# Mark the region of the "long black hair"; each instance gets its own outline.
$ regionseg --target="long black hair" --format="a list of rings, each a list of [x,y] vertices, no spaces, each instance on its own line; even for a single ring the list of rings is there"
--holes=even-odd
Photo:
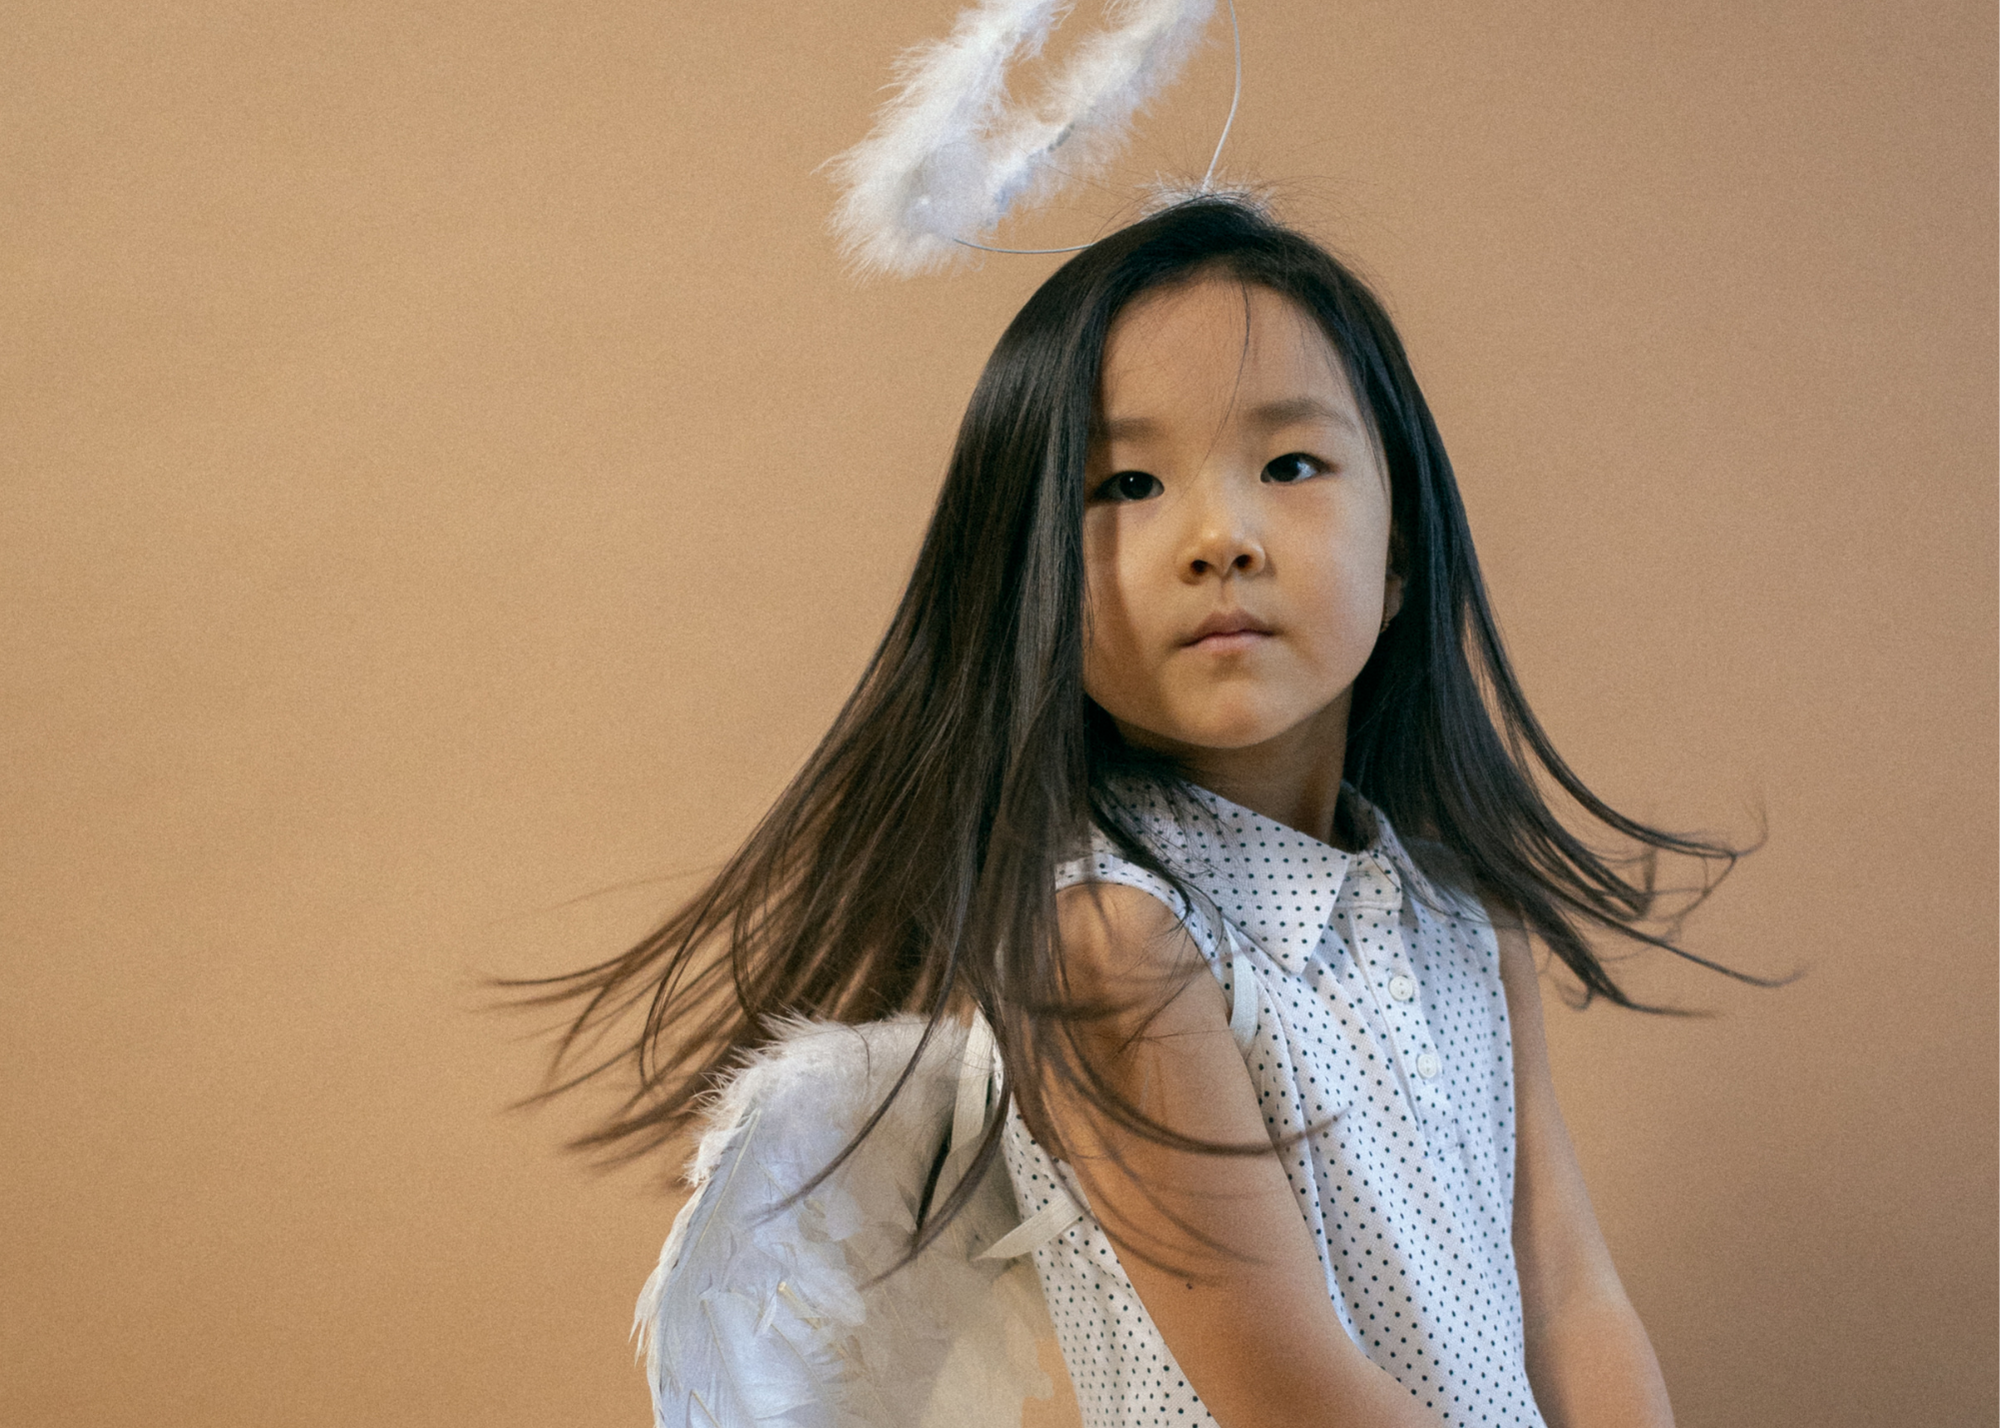
[[[1076,1052],[1073,1024],[1104,1009],[1078,1006],[1065,990],[1052,875],[1096,824],[1134,859],[1162,871],[1113,795],[1114,781],[1137,776],[1171,786],[1174,770],[1126,743],[1085,692],[1084,471],[1107,331],[1141,293],[1210,273],[1276,291],[1310,314],[1338,353],[1384,452],[1392,490],[1392,566],[1404,579],[1403,604],[1354,684],[1344,776],[1451,880],[1518,914],[1591,996],[1634,1006],[1591,947],[1589,933],[1610,933],[1705,963],[1660,933],[1653,862],[1661,851],[1733,865],[1739,849],[1642,825],[1606,805],[1565,765],[1531,711],[1508,662],[1483,586],[1451,465],[1391,320],[1364,284],[1319,246],[1240,198],[1206,195],[1170,207],[1106,237],[1064,264],[1028,301],[1002,335],[973,392],[915,569],[884,637],[824,740],[742,847],[696,895],[626,954],[563,977],[512,985],[535,1002],[573,1006],[544,1095],[623,1071],[626,1094],[618,1110],[575,1144],[621,1158],[645,1154],[687,1127],[697,1100],[790,1014],[856,1021],[915,1011],[936,1025],[969,1002],[986,1014],[1011,1073],[1008,1088],[1030,1125],[1047,1126],[1046,1088],[1078,1087],[1122,1125],[1193,1148],[1122,1100]],[[1628,860],[1594,853],[1548,807],[1540,777],[1640,852]],[[955,1211],[998,1152],[1001,1118],[995,1116],[970,1174],[939,1206],[924,1239]],[[639,1025],[599,1056],[597,1036],[643,1006]]]

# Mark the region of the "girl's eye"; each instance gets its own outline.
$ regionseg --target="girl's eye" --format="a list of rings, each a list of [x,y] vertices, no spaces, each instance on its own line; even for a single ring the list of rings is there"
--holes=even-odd
[[[1160,481],[1150,473],[1134,470],[1117,473],[1099,485],[1095,493],[1096,499],[1121,502],[1146,500],[1164,489]]]
[[[1283,484],[1291,484],[1325,472],[1326,466],[1316,458],[1301,452],[1293,452],[1278,457],[1267,464],[1263,473],[1263,479]]]

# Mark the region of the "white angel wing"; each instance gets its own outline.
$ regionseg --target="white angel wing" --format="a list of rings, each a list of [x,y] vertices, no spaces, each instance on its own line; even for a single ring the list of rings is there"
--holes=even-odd
[[[1023,1399],[1051,1391],[1036,1363],[1035,1343],[1049,1325],[1035,1272],[1027,1262],[976,1258],[1012,1230],[1019,1218],[1005,1173],[990,1174],[970,1205],[917,1261],[870,1285],[904,1253],[931,1164],[954,1119],[956,1151],[982,1123],[993,1064],[990,1038],[968,1049],[961,1028],[941,1027],[905,1090],[857,1152],[806,1198],[786,1210],[777,1207],[836,1154],[885,1095],[919,1043],[923,1021],[904,1017],[857,1027],[799,1021],[730,1083],[714,1104],[688,1177],[697,1190],[678,1216],[636,1311],[659,1428],[696,1424],[730,1428],[1017,1428]],[[965,1052],[984,1062],[977,1077],[960,1077]],[[963,1164],[953,1155],[937,1195],[947,1192]],[[977,1114],[959,1087],[977,1085]]]

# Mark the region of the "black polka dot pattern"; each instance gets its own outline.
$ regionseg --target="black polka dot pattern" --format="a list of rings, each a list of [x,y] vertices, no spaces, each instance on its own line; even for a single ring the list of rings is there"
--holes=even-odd
[[[1370,840],[1351,855],[1196,787],[1193,816],[1130,789],[1123,800],[1149,847],[1213,906],[1190,908],[1167,882],[1125,860],[1098,834],[1090,854],[1063,866],[1058,886],[1091,879],[1141,887],[1175,909],[1231,995],[1237,975],[1254,977],[1258,1019],[1244,1058],[1274,1134],[1331,1124],[1282,1152],[1300,1211],[1315,1236],[1331,1299],[1347,1332],[1366,1353],[1450,1425],[1543,1425],[1524,1370],[1521,1302],[1511,1239],[1515,1135],[1510,1032],[1494,934],[1476,899],[1427,880],[1381,814],[1345,784],[1341,793]],[[1088,1213],[1034,1256],[1086,1428],[1213,1424],[1137,1297],[1103,1230]],[[1022,1214],[1038,1212],[1070,1178],[1011,1114],[1003,1142]]]

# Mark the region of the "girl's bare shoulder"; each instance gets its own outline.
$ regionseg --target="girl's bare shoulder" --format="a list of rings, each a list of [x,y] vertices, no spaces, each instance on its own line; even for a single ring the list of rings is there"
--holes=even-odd
[[[1065,964],[1072,975],[1100,988],[1131,987],[1135,979],[1181,981],[1206,966],[1200,950],[1175,910],[1154,893],[1126,883],[1085,880],[1057,892],[1057,917]]]

